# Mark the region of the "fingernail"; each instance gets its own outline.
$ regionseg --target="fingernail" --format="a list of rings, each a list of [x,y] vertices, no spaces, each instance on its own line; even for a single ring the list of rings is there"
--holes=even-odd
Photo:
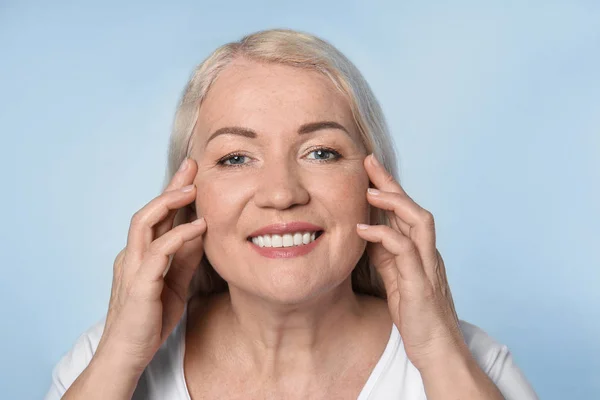
[[[182,188],[181,189],[182,192],[189,192],[193,190],[194,186],[194,184],[190,184],[192,185],[188,185]]]
[[[359,224],[361,223],[357,224],[358,229],[360,230],[364,230],[368,229],[369,226],[365,224]]]
[[[204,221],[204,217],[199,217],[199,218],[191,222],[191,224],[195,225],[199,225],[203,223]]]
[[[186,170],[188,166],[188,158],[185,158],[181,164],[179,168],[178,172],[182,172]]]
[[[378,189],[372,188],[368,188],[368,190],[367,190],[369,194],[374,195],[375,195],[375,196],[380,194],[381,193]]]
[[[381,167],[381,164],[377,159],[374,154],[371,154],[371,159],[374,165],[378,167]]]

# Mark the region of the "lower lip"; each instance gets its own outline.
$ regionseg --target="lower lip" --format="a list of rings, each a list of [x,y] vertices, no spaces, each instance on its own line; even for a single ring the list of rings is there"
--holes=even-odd
[[[269,258],[290,258],[302,256],[307,254],[313,250],[317,245],[320,241],[320,239],[324,236],[324,232],[320,236],[310,243],[305,245],[301,245],[288,247],[281,247],[277,248],[269,247],[261,247],[251,242],[252,241],[248,242],[251,247],[255,250],[262,256]]]

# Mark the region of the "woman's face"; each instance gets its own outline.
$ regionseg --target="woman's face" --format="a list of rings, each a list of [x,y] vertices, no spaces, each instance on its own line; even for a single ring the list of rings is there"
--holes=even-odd
[[[365,249],[365,243],[356,233],[356,223],[368,221],[369,208],[365,195],[370,181],[362,164],[366,154],[347,101],[336,89],[328,78],[316,72],[275,64],[264,64],[241,60],[227,67],[214,83],[200,109],[191,155],[198,163],[196,207],[198,214],[205,217],[208,227],[204,242],[205,253],[216,270],[232,287],[276,302],[288,304],[298,303],[337,287],[347,279]]]

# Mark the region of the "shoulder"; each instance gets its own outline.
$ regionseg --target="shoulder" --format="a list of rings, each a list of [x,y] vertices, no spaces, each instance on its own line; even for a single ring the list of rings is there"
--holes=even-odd
[[[79,336],[70,350],[66,352],[55,366],[52,372],[52,380],[50,389],[46,395],[45,400],[59,400],[71,385],[88,365],[92,358],[96,350],[103,332],[105,324],[105,318],[101,319]]]
[[[507,346],[499,342],[478,326],[463,320],[458,321],[466,343],[471,353],[481,369],[484,371],[500,390],[506,399],[522,399],[533,400],[538,398],[533,389],[521,370],[514,361],[512,353]]]
[[[524,375],[514,361],[511,353],[506,345],[502,344],[476,325],[460,320],[459,325],[466,343],[472,355],[480,367],[496,385],[507,400],[538,400],[537,395]],[[365,386],[363,398],[376,399],[408,398],[421,399],[426,397],[422,379],[418,370],[409,360],[402,344],[402,338],[394,325],[390,341],[378,365],[369,380],[370,385]]]
[[[463,320],[459,320],[459,325],[465,341],[468,346],[471,353],[478,363],[480,367],[489,375],[495,364],[502,360],[497,358],[508,352],[508,348],[493,338],[488,333],[478,326]]]
[[[183,377],[179,366],[182,365],[183,337],[185,330],[185,319],[182,318],[174,330],[154,356],[142,375],[132,399],[186,398],[180,397],[185,390],[181,384]],[[87,368],[96,351],[104,330],[105,318],[103,318],[79,336],[70,350],[63,355],[52,371],[51,386],[44,399],[49,400],[60,400],[64,394],[81,373]]]

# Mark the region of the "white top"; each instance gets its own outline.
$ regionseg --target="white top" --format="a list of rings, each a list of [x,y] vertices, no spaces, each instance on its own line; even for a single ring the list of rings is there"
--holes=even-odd
[[[387,346],[356,400],[426,400],[423,383],[419,372],[408,359],[398,330],[394,324]],[[183,365],[185,346],[186,319],[184,316],[172,333],[163,344],[140,378],[132,400],[191,400],[185,379]],[[538,400],[537,395],[514,362],[507,347],[498,343],[478,327],[461,320],[460,327],[471,352],[480,366],[499,388],[506,400]],[[63,356],[53,370],[51,387],[44,400],[59,400],[69,387],[89,363],[99,343],[104,327],[104,319],[94,325],[79,337],[72,349]],[[187,306],[183,315],[187,317]]]

